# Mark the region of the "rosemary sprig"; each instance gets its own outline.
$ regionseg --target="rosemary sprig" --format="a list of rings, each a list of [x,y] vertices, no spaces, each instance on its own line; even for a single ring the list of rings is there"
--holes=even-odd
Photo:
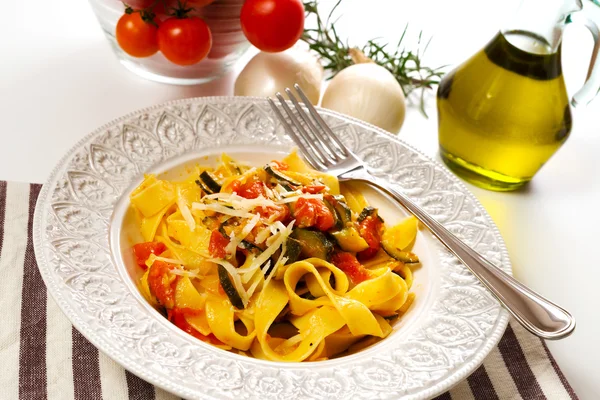
[[[324,69],[331,72],[329,79],[345,68],[355,63],[358,52],[360,58],[361,54],[391,72],[399,83],[407,97],[414,92],[420,90],[419,98],[420,110],[426,117],[424,96],[427,89],[431,89],[440,82],[441,78],[444,74],[442,67],[430,68],[422,64],[422,57],[428,46],[430,41],[421,49],[422,31],[419,35],[417,51],[406,50],[402,45],[408,29],[407,24],[394,50],[388,50],[388,44],[382,43],[377,39],[371,39],[363,47],[359,47],[360,52],[356,51],[357,47],[351,47],[348,42],[341,39],[336,30],[335,24],[337,20],[332,22],[332,16],[342,0],[338,0],[324,21],[318,11],[318,0],[304,1],[307,18],[314,16],[316,20],[316,28],[306,28],[301,39],[308,44],[310,49],[316,52],[323,64]]]

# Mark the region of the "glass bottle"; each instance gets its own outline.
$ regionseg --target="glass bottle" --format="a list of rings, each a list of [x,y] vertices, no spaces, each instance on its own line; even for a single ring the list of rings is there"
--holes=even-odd
[[[514,190],[526,184],[567,139],[571,130],[572,116],[561,67],[561,39],[566,24],[578,20],[586,25],[593,34],[595,45],[587,81],[583,88],[572,98],[571,105],[586,104],[594,98],[600,86],[600,63],[595,62],[599,46],[597,24],[593,21],[600,21],[600,8],[590,0],[585,0],[585,9],[581,0],[523,0],[515,18],[480,51],[444,77],[439,85],[437,97],[440,153],[443,160],[458,175],[476,185],[488,189],[500,191]]]

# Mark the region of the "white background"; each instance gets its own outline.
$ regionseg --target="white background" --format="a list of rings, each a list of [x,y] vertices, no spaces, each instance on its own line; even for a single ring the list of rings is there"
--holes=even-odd
[[[173,99],[212,95],[231,95],[236,72],[206,85],[191,87],[170,86],[146,81],[128,72],[117,62],[87,2],[80,0],[3,1],[3,17],[0,29],[0,180],[44,182],[53,167],[67,150],[85,135],[106,122],[137,109]],[[600,283],[599,243],[600,235],[600,123],[600,103],[599,99],[586,108],[574,110],[574,128],[568,141],[525,190],[513,193],[493,193],[469,186],[484,205],[498,226],[506,242],[517,278],[568,309],[575,315],[578,325],[574,334],[566,339],[548,344],[563,371],[582,399],[600,399],[600,296],[598,288]],[[481,48],[497,31],[512,11],[516,0],[499,1],[479,0],[343,0],[339,32],[357,44],[376,36],[395,43],[407,22],[413,34],[420,30],[434,38],[425,56],[430,66],[459,63]],[[567,29],[563,44],[563,64],[569,92],[574,93],[584,82],[592,44],[591,36],[584,28],[573,26]],[[434,102],[430,100],[428,110],[431,118],[425,119],[415,108],[409,109],[400,137],[437,159],[437,126]]]

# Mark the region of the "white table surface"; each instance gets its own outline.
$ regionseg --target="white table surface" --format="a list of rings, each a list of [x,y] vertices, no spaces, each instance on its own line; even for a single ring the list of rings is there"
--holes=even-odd
[[[82,137],[102,124],[131,111],[173,99],[212,95],[231,95],[236,72],[205,85],[190,87],[170,86],[146,81],[125,70],[114,57],[87,2],[80,0],[31,0],[4,2],[0,38],[0,124],[2,143],[0,150],[0,180],[44,182],[61,156]],[[600,235],[600,164],[599,99],[586,108],[574,110],[574,128],[567,142],[542,170],[527,189],[516,193],[494,193],[469,186],[496,222],[506,242],[517,278],[568,309],[575,315],[578,325],[573,335],[566,339],[548,344],[563,371],[582,399],[600,399],[600,320],[598,311],[600,275],[598,251]],[[478,0],[412,0],[344,0],[340,9],[344,16],[339,25],[340,32],[358,42],[373,37],[382,37],[394,42],[408,21],[412,33],[422,30],[434,39],[426,55],[429,65],[458,64],[481,48],[495,33],[512,10],[516,0],[497,2]],[[586,74],[592,43],[591,35],[582,27],[568,27],[563,44],[563,66],[570,94],[581,86]],[[409,109],[400,137],[430,156],[437,158],[437,126],[434,101],[427,106],[431,119],[426,119],[414,108]]]

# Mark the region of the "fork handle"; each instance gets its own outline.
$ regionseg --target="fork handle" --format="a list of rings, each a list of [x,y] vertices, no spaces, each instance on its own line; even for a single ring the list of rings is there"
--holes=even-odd
[[[408,198],[385,181],[381,179],[374,177],[364,170],[355,170],[344,175],[348,178],[362,181],[379,188],[390,195],[422,222],[445,246],[452,253],[486,286],[507,310],[528,330],[539,337],[546,339],[560,339],[569,335],[575,329],[575,320],[569,312],[538,294],[495,266],[449,231],[441,224]]]

